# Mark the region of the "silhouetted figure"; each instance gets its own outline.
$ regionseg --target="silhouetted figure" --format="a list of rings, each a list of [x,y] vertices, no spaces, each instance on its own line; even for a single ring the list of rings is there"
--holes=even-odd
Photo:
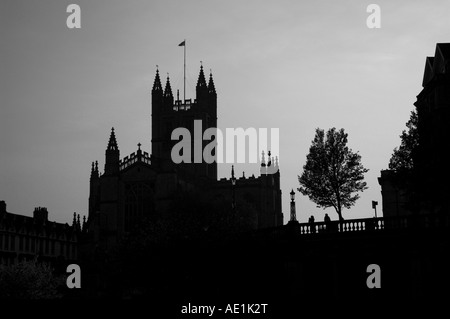
[[[310,233],[315,233],[316,231],[315,226],[314,222],[315,224],[315,220],[313,215],[311,215],[309,219],[310,229]]]
[[[328,214],[326,212],[324,219],[326,231],[330,231],[331,229],[331,224],[330,226],[331,220]]]

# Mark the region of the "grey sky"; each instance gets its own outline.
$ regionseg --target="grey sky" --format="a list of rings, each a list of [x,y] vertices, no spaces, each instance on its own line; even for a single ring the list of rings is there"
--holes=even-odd
[[[373,216],[370,200],[382,201],[377,179],[381,169],[386,169],[393,148],[401,143],[399,137],[421,87],[425,58],[434,54],[436,42],[448,42],[450,3],[446,1],[375,1],[381,8],[381,29],[368,29],[366,25],[368,1],[83,1],[0,1],[0,7],[0,199],[7,202],[9,211],[29,215],[35,206],[48,206],[51,221],[71,222],[73,212],[87,214],[90,167],[91,161],[98,160],[102,171],[105,151],[111,127],[115,127],[122,158],[137,150],[136,143],[141,142],[145,151],[150,151],[151,113],[150,94],[157,64],[163,79],[169,71],[173,90],[183,90],[183,49],[177,46],[185,38],[187,42],[187,98],[194,98],[194,91],[201,60],[207,72],[212,69],[218,95],[219,128],[236,127],[280,127],[280,163],[285,221],[289,215],[289,190],[298,187],[297,175],[301,173],[316,128],[343,127],[349,134],[349,147],[361,153],[363,164],[371,170],[365,175],[369,187],[353,209],[344,211],[344,219]],[[323,211],[297,192],[297,218],[304,223],[312,213],[320,221],[327,211],[334,220],[337,216],[333,210]],[[81,6],[81,29],[71,30],[66,27],[66,8],[72,2]],[[239,177],[245,169],[247,177],[259,171],[257,167],[238,165],[234,167]],[[219,177],[229,177],[230,165],[220,165]]]

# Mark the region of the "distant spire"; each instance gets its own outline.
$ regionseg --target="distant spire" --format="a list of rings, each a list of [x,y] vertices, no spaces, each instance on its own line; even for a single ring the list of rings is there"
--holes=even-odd
[[[200,72],[197,84],[197,88],[200,88],[207,87],[204,73],[203,68],[203,67],[201,64],[200,71]]]
[[[98,161],[96,159],[95,164],[95,172],[98,177],[99,174],[98,165]]]
[[[154,92],[157,91],[162,91],[162,87],[160,78],[159,73],[158,67],[157,65],[157,69],[155,78],[152,91]]]
[[[118,147],[115,135],[114,127],[112,127],[110,137],[108,144],[107,150],[118,150]]]
[[[208,87],[208,92],[211,93],[216,93],[215,87],[212,74],[212,72],[210,69],[210,73]]]
[[[82,229],[85,233],[86,229],[86,217],[84,214],[83,219]]]
[[[169,75],[168,73],[167,78],[166,85],[164,91],[164,97],[169,97],[173,98],[173,96],[171,87],[170,82]]]
[[[72,226],[74,226],[75,228],[76,224],[76,214],[74,211],[73,217],[73,221]]]
[[[231,177],[234,178],[235,177],[234,170],[234,165],[232,165],[231,173]]]

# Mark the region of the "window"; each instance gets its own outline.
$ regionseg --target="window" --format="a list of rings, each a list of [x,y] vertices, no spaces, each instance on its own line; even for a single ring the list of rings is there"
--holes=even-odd
[[[14,251],[15,249],[15,236],[13,235],[11,235],[11,241],[10,250]]]
[[[149,216],[153,210],[153,191],[150,184],[142,183],[130,183],[125,186],[124,221],[124,227],[126,232],[131,231],[135,224],[141,221],[144,216]]]
[[[9,236],[7,233],[5,236],[5,240],[4,249],[7,250],[9,249]]]

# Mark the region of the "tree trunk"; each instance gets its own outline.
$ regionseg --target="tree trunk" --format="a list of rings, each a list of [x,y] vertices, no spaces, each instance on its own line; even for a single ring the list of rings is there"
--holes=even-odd
[[[342,211],[341,207],[338,207],[337,214],[338,212],[339,220],[339,231],[342,232],[343,230],[343,226],[342,224],[344,219],[343,219],[342,215]]]

